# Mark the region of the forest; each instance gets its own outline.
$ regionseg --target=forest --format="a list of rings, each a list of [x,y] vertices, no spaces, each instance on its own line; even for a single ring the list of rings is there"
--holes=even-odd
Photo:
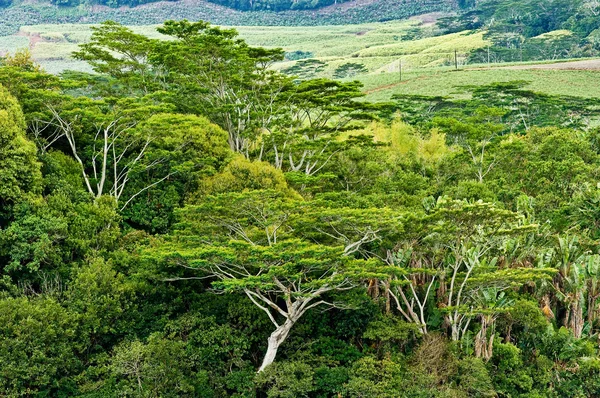
[[[320,9],[328,6],[342,4],[351,0],[207,0],[207,2],[221,5],[239,11],[266,11],[275,12],[295,10],[311,10]],[[114,8],[125,6],[128,7],[135,7],[144,4],[157,2],[159,0],[50,0],[50,4],[62,7],[71,7],[97,5],[102,5]],[[410,7],[419,6],[423,4],[433,3],[434,7],[443,8],[447,4],[451,4],[452,7],[458,7],[462,2],[454,0],[444,0],[440,1],[424,0],[400,0],[392,5],[398,7]],[[0,8],[7,7],[14,5],[21,5],[21,1],[9,0],[0,0]],[[45,4],[38,0],[30,4]],[[168,0],[166,1],[173,2],[178,0]]]
[[[170,40],[153,39],[112,21],[92,28],[92,37],[73,56],[90,64],[95,73],[47,74],[25,50],[1,58],[0,75],[0,395],[7,397],[375,397],[600,397],[600,137],[598,100],[530,92],[522,80],[468,87],[469,98],[397,94],[389,102],[368,102],[360,84],[344,72],[344,79],[308,78],[280,73],[271,66],[285,58],[283,49],[251,47],[232,29],[186,20],[165,22],[157,30]]]

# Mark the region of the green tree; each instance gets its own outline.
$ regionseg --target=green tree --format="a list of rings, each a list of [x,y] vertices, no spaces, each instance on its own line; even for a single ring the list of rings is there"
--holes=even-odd
[[[367,73],[368,69],[364,65],[360,63],[346,63],[337,67],[334,72],[333,76],[336,78],[351,78],[361,74]]]
[[[326,63],[317,59],[311,59],[302,59],[294,63],[293,65],[286,68],[282,69],[282,73],[292,76],[300,80],[306,80],[314,78],[321,74],[325,69],[328,65]]]
[[[0,205],[6,210],[7,206],[25,198],[28,193],[40,193],[42,184],[41,165],[37,158],[37,150],[35,144],[26,138],[25,131],[25,120],[19,104],[4,88],[0,87]]]
[[[202,205],[187,208],[182,211],[185,221],[174,235],[176,239],[159,248],[158,255],[175,259],[187,268],[199,271],[200,275],[192,278],[214,278],[213,287],[224,292],[240,292],[245,294],[253,304],[265,312],[275,327],[268,339],[268,347],[258,371],[262,371],[274,361],[280,345],[284,342],[292,328],[305,313],[316,307],[345,307],[333,299],[329,294],[357,287],[358,280],[376,272],[378,266],[373,262],[357,260],[348,255],[354,252],[335,245],[329,246],[300,239],[292,233],[289,220],[292,214],[301,211],[302,203],[286,198],[280,193],[265,191],[256,191],[240,194],[225,194],[207,198]],[[203,240],[202,236],[213,236],[210,241]],[[360,244],[350,243],[348,247],[354,248]]]
[[[554,270],[535,269],[518,265],[522,262],[519,253],[506,250],[535,230],[536,226],[529,224],[518,214],[481,202],[452,201],[441,197],[436,203],[432,203],[431,213],[418,222],[421,226],[408,244],[393,254],[392,261],[398,268],[397,280],[403,281],[398,285],[393,282],[392,296],[397,309],[408,322],[416,323],[423,334],[429,333],[427,327],[431,314],[431,300],[435,300],[434,307],[441,308],[445,318],[450,327],[452,339],[458,342],[467,331],[473,317],[479,315],[483,317],[485,322],[490,321],[486,317],[494,313],[492,303],[484,301],[477,303],[478,295],[486,295],[486,289],[493,289],[497,292],[521,285],[526,282],[551,278]],[[514,261],[511,266],[503,266],[500,261],[507,265]]]
[[[73,380],[69,378],[82,366],[76,354],[81,348],[78,332],[78,323],[77,316],[67,311],[53,298],[32,298],[21,297],[0,300],[0,317],[1,321],[0,332],[0,390],[7,396],[13,397],[38,394],[53,395],[60,391],[72,391]]]

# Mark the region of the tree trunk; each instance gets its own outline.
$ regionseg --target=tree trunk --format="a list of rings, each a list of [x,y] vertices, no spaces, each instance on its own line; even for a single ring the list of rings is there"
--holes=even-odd
[[[287,337],[294,323],[289,318],[284,324],[280,326],[269,336],[268,341],[268,347],[262,363],[258,371],[260,373],[267,367],[274,362],[279,347]]]
[[[390,290],[391,286],[389,278],[385,283],[385,312],[388,316],[391,312],[391,303]]]
[[[451,320],[450,322],[451,326],[451,336],[453,341],[459,341],[460,339],[460,326]]]
[[[574,337],[579,338],[581,337],[584,325],[583,310],[581,303],[579,299],[579,293],[571,306],[569,320],[567,327],[573,332]]]
[[[477,334],[475,338],[475,346],[474,348],[476,357],[489,361],[493,354],[494,330],[494,318],[490,316],[481,316],[481,329]],[[488,334],[488,328],[492,330]]]

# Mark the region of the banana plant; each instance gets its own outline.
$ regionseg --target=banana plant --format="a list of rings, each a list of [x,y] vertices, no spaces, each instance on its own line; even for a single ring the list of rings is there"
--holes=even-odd
[[[564,316],[562,320],[563,325],[571,331],[576,338],[581,338],[585,322],[584,313],[586,305],[586,295],[590,286],[594,291],[589,298],[594,304],[597,298],[598,282],[590,280],[592,275],[598,272],[598,264],[600,260],[597,255],[593,255],[580,241],[579,236],[557,236],[555,247],[548,251],[541,259],[544,267],[551,266],[558,271],[550,284],[555,296],[564,308]]]
[[[476,357],[488,360],[493,356],[493,346],[495,334],[495,329],[496,321],[499,315],[510,310],[514,302],[513,300],[509,299],[504,291],[495,287],[480,290],[474,298],[474,302],[478,305],[478,316],[480,320],[480,330],[476,335],[474,349]]]

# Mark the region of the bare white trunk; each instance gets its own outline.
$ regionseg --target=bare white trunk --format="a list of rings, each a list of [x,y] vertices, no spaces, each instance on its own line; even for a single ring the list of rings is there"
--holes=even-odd
[[[292,327],[295,322],[288,319],[284,324],[280,326],[273,332],[268,339],[268,347],[262,363],[257,372],[261,372],[267,367],[274,362],[279,347],[287,337]]]

